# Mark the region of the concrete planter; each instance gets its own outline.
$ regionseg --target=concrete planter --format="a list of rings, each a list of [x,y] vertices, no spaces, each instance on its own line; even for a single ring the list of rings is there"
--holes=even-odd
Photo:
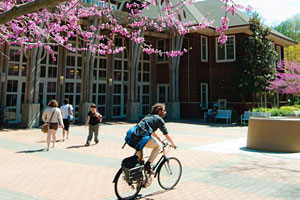
[[[246,147],[250,149],[275,152],[300,152],[300,118],[275,117],[263,118],[251,117],[249,121],[247,140],[247,144]]]

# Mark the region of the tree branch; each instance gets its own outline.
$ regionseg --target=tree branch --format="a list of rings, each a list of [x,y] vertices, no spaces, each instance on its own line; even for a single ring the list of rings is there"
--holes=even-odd
[[[49,7],[53,6],[62,2],[64,2],[67,0],[36,0],[34,1],[18,5],[16,5],[11,9],[2,13],[0,13],[0,25],[3,24],[5,24],[11,20],[16,18],[20,16],[35,12],[43,8]]]

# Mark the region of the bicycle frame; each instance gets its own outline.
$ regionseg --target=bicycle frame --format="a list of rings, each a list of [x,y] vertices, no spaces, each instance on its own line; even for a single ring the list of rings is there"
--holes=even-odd
[[[170,144],[166,143],[163,143],[163,147],[161,152],[158,154],[162,154],[158,161],[153,165],[152,170],[154,171],[154,175],[146,171],[144,167],[143,156],[141,161],[139,157],[140,165],[128,170],[124,169],[122,166],[118,171],[113,180],[115,193],[119,199],[127,199],[132,198],[130,199],[136,198],[141,189],[141,188],[145,188],[149,187],[152,183],[153,178],[157,177],[159,186],[166,190],[172,189],[176,186],[180,179],[182,173],[182,169],[180,161],[174,157],[166,157],[166,147]],[[167,179],[167,183],[165,177],[169,175],[173,175],[173,171],[176,177],[177,173],[178,175],[175,180],[175,182],[171,182],[171,185],[169,185],[170,180]],[[125,183],[125,191],[128,187],[128,191],[123,192],[122,187],[122,182],[126,181],[128,185]],[[176,164],[177,163],[179,171],[175,168],[174,172],[173,167],[174,159]],[[121,182],[121,187],[118,186],[119,179]],[[131,176],[131,171],[132,173],[132,179]],[[163,172],[161,171],[163,167]],[[137,172],[139,173],[134,173]]]
[[[161,164],[168,158],[164,155],[162,155],[158,162],[154,165],[153,169],[155,172],[154,178],[156,178],[157,174],[158,174],[159,170],[162,166]]]
[[[166,160],[167,160],[166,152],[165,151],[165,147],[168,145],[164,145],[163,148],[163,150],[159,153],[162,153],[162,155],[157,163],[154,165],[153,169],[155,172],[154,177],[155,179],[157,175],[159,171],[159,170],[162,166],[161,164]],[[115,183],[117,176],[118,175],[116,175],[113,180],[113,183]],[[124,147],[126,144],[125,142],[122,148],[124,148]]]

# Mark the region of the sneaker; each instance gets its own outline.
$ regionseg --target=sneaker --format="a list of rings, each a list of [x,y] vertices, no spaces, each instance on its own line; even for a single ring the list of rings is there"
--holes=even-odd
[[[86,143],[85,146],[90,146],[90,144],[88,143]]]
[[[154,172],[151,167],[150,162],[146,162],[146,164],[144,166],[145,171],[152,175],[154,174]]]
[[[98,141],[96,142],[94,143],[97,144],[100,142]]]

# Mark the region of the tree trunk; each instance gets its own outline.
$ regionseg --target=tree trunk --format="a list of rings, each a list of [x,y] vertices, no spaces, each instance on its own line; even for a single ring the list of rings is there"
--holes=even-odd
[[[24,15],[35,12],[43,8],[46,8],[54,6],[62,2],[64,2],[67,0],[37,0],[29,2],[17,5],[16,5],[11,9],[0,14],[0,24],[5,24],[11,20]]]

